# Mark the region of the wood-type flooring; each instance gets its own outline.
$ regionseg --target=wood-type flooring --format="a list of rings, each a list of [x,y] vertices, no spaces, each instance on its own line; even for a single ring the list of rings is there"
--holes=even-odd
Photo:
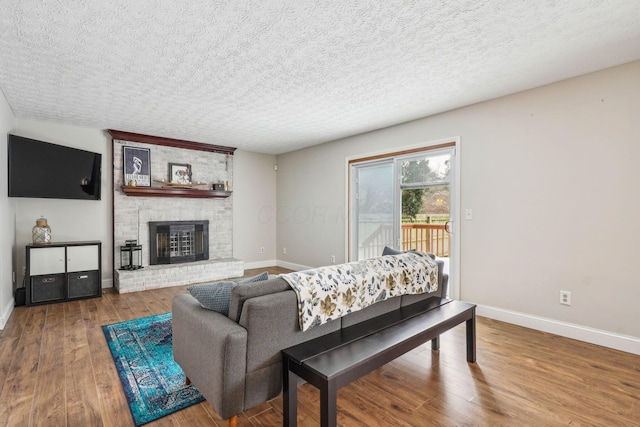
[[[466,363],[464,324],[442,335],[440,351],[432,352],[429,342],[338,391],[338,425],[346,426],[640,426],[640,356],[630,354],[484,318],[477,317],[477,364]],[[101,326],[107,324],[170,311],[173,295],[186,292],[183,286],[120,295],[109,290],[100,298],[31,307],[16,307],[0,336],[0,426],[132,426],[133,422]],[[148,424],[153,427],[227,426],[227,421],[220,419],[206,401]],[[282,398],[278,397],[239,415],[238,427],[279,426],[282,422]],[[319,394],[313,386],[306,384],[299,388],[298,424],[302,427],[319,426]],[[265,270],[278,274],[284,269],[270,268],[245,271],[247,277]]]

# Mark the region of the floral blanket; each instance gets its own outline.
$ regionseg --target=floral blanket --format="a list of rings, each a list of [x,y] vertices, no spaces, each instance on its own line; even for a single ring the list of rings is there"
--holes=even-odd
[[[290,284],[297,295],[300,327],[304,331],[364,308],[377,302],[400,295],[409,294],[420,294],[437,290],[438,271],[436,262],[426,254],[415,252],[409,252],[398,255],[391,255],[362,260],[346,264],[326,266],[314,269],[279,275]]]

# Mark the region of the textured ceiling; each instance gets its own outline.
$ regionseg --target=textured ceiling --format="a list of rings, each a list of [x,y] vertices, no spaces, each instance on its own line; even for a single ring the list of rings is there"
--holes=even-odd
[[[114,129],[237,147],[245,150],[277,154],[400,123],[608,67],[640,59],[640,0],[546,0],[526,1],[504,0],[372,0],[368,1],[278,0],[0,0],[0,87],[16,117],[49,121],[101,129]]]

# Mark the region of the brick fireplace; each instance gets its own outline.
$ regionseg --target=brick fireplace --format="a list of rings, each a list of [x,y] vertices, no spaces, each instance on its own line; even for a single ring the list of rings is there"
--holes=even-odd
[[[150,149],[152,189],[160,188],[163,184],[158,182],[168,178],[169,163],[187,164],[191,165],[193,181],[209,183],[232,181],[233,156],[226,153],[203,151],[189,148],[152,144],[153,139],[142,139],[138,135],[111,131],[113,138],[113,167],[114,191],[113,198],[114,220],[114,286],[121,293],[172,286],[206,282],[244,275],[243,262],[233,258],[233,206],[231,193],[224,194],[219,197],[201,197],[198,191],[181,192],[173,192],[167,195],[145,194],[133,196],[124,192],[123,157],[123,146]],[[157,256],[157,238],[151,238],[154,226],[173,222],[175,229],[163,234],[171,247],[171,235],[178,239],[182,239],[181,256],[171,262],[154,264],[152,258]],[[120,246],[132,238],[142,245],[142,261],[143,269],[131,271],[120,270]],[[195,224],[207,224],[207,244],[202,239],[203,235],[196,232]],[[187,242],[194,252],[201,251],[200,255],[192,256],[187,246]],[[180,244],[174,239],[174,249]],[[163,143],[166,138],[158,138]]]

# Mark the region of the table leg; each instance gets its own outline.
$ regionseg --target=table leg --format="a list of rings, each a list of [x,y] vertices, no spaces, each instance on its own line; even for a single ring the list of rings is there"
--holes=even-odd
[[[289,371],[289,365],[290,361],[287,357],[283,357],[283,427],[297,427],[297,375]]]
[[[439,350],[440,346],[440,337],[438,334],[438,336],[433,339],[432,338],[431,345],[433,351]]]
[[[476,337],[475,310],[475,306],[472,310],[472,317],[466,321],[466,333],[467,355],[467,361],[472,363],[476,361]]]
[[[321,400],[320,410],[321,412],[321,427],[337,427],[337,389],[334,381],[327,381],[320,390]]]

